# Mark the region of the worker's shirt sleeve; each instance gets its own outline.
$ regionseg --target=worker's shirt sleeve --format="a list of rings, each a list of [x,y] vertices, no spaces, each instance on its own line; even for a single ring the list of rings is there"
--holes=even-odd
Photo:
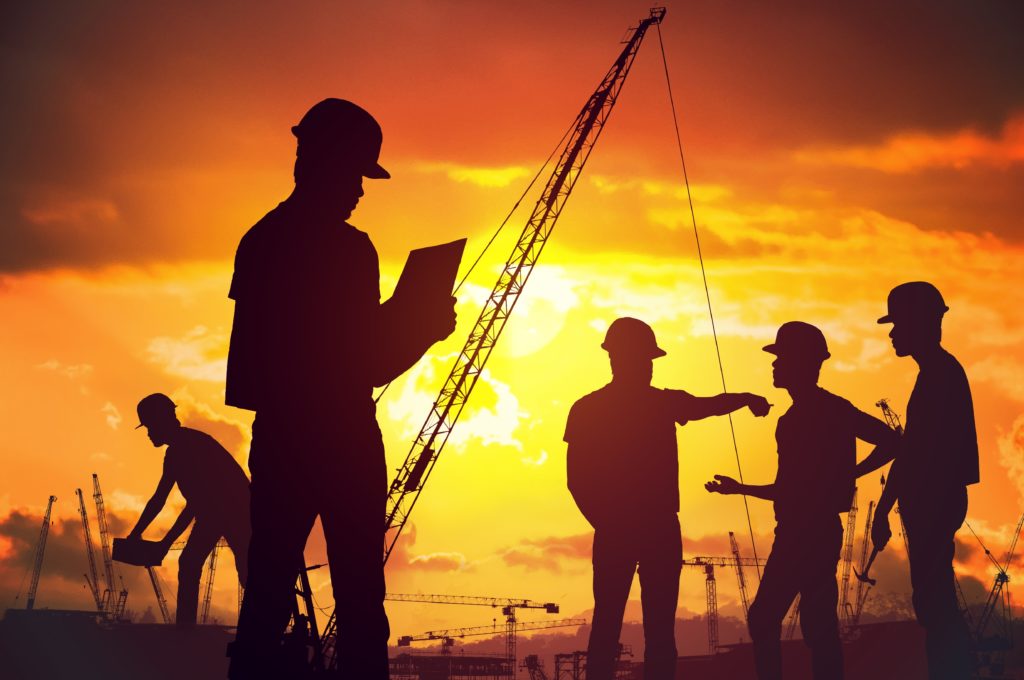
[[[698,398],[683,390],[667,389],[661,390],[663,405],[666,411],[666,417],[680,425],[684,425],[688,422],[700,418]]]

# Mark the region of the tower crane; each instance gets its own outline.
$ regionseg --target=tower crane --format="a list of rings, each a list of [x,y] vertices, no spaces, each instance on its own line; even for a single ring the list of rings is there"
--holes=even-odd
[[[852,610],[849,602],[850,588],[850,579],[852,568],[856,526],[856,519],[858,512],[857,488],[855,486],[851,504],[847,516],[842,553],[841,585],[838,615],[841,622],[848,628],[851,624],[850,614]]]
[[[719,644],[718,625],[717,584],[714,569],[718,567],[734,567],[738,570],[745,566],[763,566],[765,561],[761,559],[737,557],[734,553],[734,557],[716,557],[700,556],[682,560],[682,567],[700,568],[705,575],[707,618],[709,653],[716,654]]]
[[[116,621],[123,618],[127,600],[128,592],[121,578],[121,589],[118,593],[115,589],[115,570],[112,557],[110,533],[105,514],[105,506],[98,476],[95,472],[93,475],[94,499],[100,533],[102,553],[104,564],[107,588],[105,597],[106,609]]]
[[[221,539],[214,545],[208,560],[208,574],[205,586],[204,596],[202,605],[200,622],[204,624],[208,623],[213,591],[214,580],[216,569],[218,553],[225,540]]]
[[[53,503],[57,500],[56,496],[49,496],[47,507],[42,522],[40,533],[35,552],[30,587],[27,596],[27,610],[33,610],[39,583],[47,539],[51,522],[51,514]]]
[[[89,522],[83,493],[81,489],[77,487],[76,492],[79,503],[79,510],[83,528],[84,540],[89,568],[89,573],[85,575],[85,579],[94,598],[95,604],[99,612],[104,612],[104,604],[102,595],[99,586],[99,580]]]
[[[857,585],[851,612],[848,619],[849,627],[852,628],[858,625],[867,598],[872,586],[861,579],[857,579]],[[873,520],[874,500],[870,500],[868,506],[860,558],[861,570],[866,569]]]
[[[383,559],[387,562],[432,471],[524,288],[613,109],[645,35],[650,27],[661,23],[666,13],[665,7],[650,9],[649,15],[634,28],[623,49],[576,117],[552,172],[532,212],[487,299],[483,308],[395,478],[389,487],[384,520],[385,544]],[[336,619],[333,612],[325,627],[325,637],[336,633]],[[332,667],[337,662],[327,658]]]

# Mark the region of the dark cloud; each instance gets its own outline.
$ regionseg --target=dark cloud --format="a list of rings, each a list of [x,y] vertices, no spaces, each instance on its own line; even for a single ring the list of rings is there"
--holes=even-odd
[[[467,3],[452,1],[402,7],[370,3],[239,6],[227,4],[23,3],[4,12],[1,75],[6,133],[0,162],[0,271],[196,259],[228,260],[242,231],[288,191],[294,146],[287,129],[310,103],[330,94],[346,95],[370,106],[384,123],[390,158],[439,159],[481,165],[529,162],[542,158],[614,56],[623,29],[645,14],[647,3]],[[716,158],[748,163],[761,151],[825,143],[875,142],[899,130],[953,130],[968,126],[994,133],[1024,102],[1024,41],[1019,41],[1024,6],[1014,1],[823,3],[791,0],[781,3],[692,2],[670,8],[663,32],[694,157],[713,166]],[[599,157],[631,174],[678,172],[670,147],[663,81],[653,45],[646,46]]]

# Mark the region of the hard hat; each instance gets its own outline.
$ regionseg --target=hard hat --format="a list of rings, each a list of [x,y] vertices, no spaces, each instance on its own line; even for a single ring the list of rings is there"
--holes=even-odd
[[[658,346],[653,329],[646,323],[638,319],[630,317],[622,317],[613,321],[609,327],[601,347],[611,354],[622,352],[639,355],[652,359],[665,356],[666,352]]]
[[[379,124],[366,110],[349,101],[335,98],[328,98],[314,105],[292,129],[302,150],[312,150],[316,153],[336,154],[348,160],[368,178],[389,179],[390,175],[378,162],[382,139],[382,132]]]
[[[169,414],[173,416],[175,411],[176,406],[170,398],[164,394],[160,393],[154,393],[143,398],[137,405],[137,412],[140,422],[135,429],[138,429],[146,425],[148,421],[156,420]]]
[[[831,356],[823,332],[815,326],[801,321],[790,321],[785,323],[778,329],[775,342],[763,347],[763,351],[780,356],[804,355],[808,360],[823,361]]]
[[[901,284],[892,289],[888,296],[887,304],[888,314],[878,319],[878,324],[892,323],[899,319],[940,319],[949,308],[945,303],[941,294],[935,286],[923,280]]]

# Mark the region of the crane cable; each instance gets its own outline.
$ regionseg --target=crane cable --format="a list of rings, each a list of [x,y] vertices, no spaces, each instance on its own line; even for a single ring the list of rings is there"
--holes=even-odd
[[[692,224],[705,293],[723,392],[727,392],[724,367],[719,344],[707,277],[702,252],[688,176],[676,109],[669,73],[667,58],[659,22],[656,26],[660,49],[662,57],[677,144],[691,217]],[[749,507],[746,495],[742,495],[745,513],[753,551],[755,567],[760,582],[761,574]],[[740,483],[744,482],[738,446],[732,416],[727,415]]]

